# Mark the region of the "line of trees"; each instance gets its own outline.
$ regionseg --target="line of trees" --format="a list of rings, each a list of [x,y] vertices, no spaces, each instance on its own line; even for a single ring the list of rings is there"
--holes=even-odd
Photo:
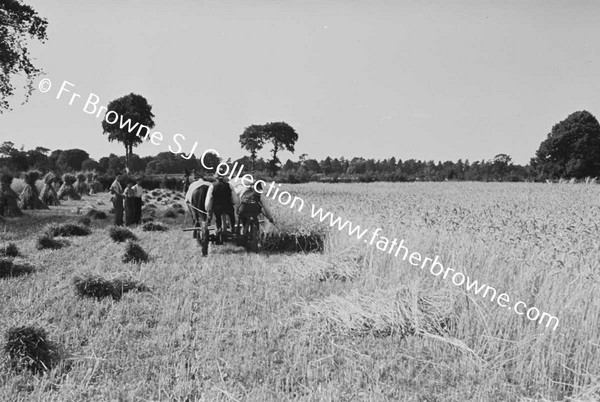
[[[328,157],[322,160],[310,159],[303,153],[298,161],[287,160],[278,175],[278,180],[282,182],[307,182],[311,181],[344,182],[358,181],[362,182],[385,181],[442,181],[446,180],[463,181],[530,181],[538,179],[529,165],[523,166],[513,164],[509,155],[502,154],[498,155],[492,160],[485,160],[472,162],[459,160],[457,162],[449,161],[443,162],[425,161],[410,159],[404,161],[393,157],[387,159],[379,160],[356,157],[349,159]],[[267,172],[269,167],[267,162],[260,158],[255,161],[255,171],[260,172]],[[237,161],[246,165],[250,162],[246,157]]]
[[[96,171],[97,173],[113,175],[117,172],[124,172],[129,158],[130,173],[161,174],[177,174],[182,173],[186,170],[195,170],[200,173],[207,173],[214,170],[220,161],[216,154],[207,154],[203,162],[211,169],[206,169],[194,155],[189,159],[185,159],[170,152],[162,152],[154,156],[141,157],[135,154],[131,154],[127,156],[119,156],[111,153],[108,157],[103,157],[98,160],[92,159],[86,151],[79,149],[57,150],[51,151],[46,148],[40,147],[30,150],[25,150],[22,146],[19,150],[12,142],[5,142],[0,145],[0,169],[17,173],[34,169],[45,173],[50,171],[59,173],[83,171]]]
[[[512,165],[510,156],[502,154],[489,161],[476,161],[471,163],[467,160],[439,162],[409,159],[404,161],[393,158],[379,160],[357,157],[350,159],[328,157],[320,161],[308,158],[304,153],[297,161],[287,160],[274,176],[272,170],[272,160],[247,156],[234,161],[228,159],[229,163],[237,162],[244,165],[247,172],[254,164],[254,174],[258,176],[271,176],[282,182],[334,181],[403,181],[428,180],[516,181],[535,180],[537,173],[529,166]],[[87,152],[80,149],[58,150],[51,151],[43,147],[27,150],[16,148],[12,142],[5,142],[0,145],[0,169],[18,172],[34,169],[44,173],[51,171],[58,173],[84,171],[95,171],[101,174],[113,175],[117,172],[123,172],[126,165],[126,157],[112,154],[97,161],[89,157]],[[185,159],[170,152],[162,152],[154,156],[141,157],[135,154],[129,154],[130,173],[153,175],[158,174],[182,174],[186,171],[195,171],[199,174],[211,173],[221,160],[215,154],[208,154],[204,161],[212,170],[205,169],[195,156]]]
[[[283,149],[293,152],[298,135],[287,123],[268,123],[262,126],[255,125],[246,128],[240,138],[241,147],[249,151],[250,155],[228,163],[244,164],[246,172],[252,170],[256,176],[270,176],[279,182],[338,181],[439,181],[448,180],[463,181],[542,181],[546,179],[600,177],[600,125],[594,116],[586,111],[577,111],[555,125],[528,165],[513,164],[510,155],[498,154],[492,159],[471,162],[467,160],[438,162],[409,159],[404,161],[393,157],[381,160],[355,157],[351,159],[327,157],[321,160],[312,159],[303,153],[296,161],[288,159],[282,166],[276,154]],[[158,174],[181,174],[185,171],[195,171],[199,174],[212,172],[221,161],[215,154],[209,154],[205,161],[209,169],[205,169],[193,154],[188,160],[170,152],[162,152],[154,156],[140,157],[132,152],[125,156],[110,155],[97,160],[91,159],[86,151],[80,149],[58,150],[51,151],[40,146],[30,150],[18,149],[13,142],[0,143],[0,168],[18,172],[36,169],[44,172],[53,171],[58,173],[85,170],[111,175],[118,171],[123,171],[128,163],[131,173]],[[272,144],[271,159],[267,160],[257,157],[257,153],[267,142]]]

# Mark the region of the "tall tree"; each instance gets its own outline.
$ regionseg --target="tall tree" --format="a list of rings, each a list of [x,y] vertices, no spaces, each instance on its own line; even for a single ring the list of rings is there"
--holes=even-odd
[[[586,111],[578,111],[571,114],[564,120],[556,124],[537,150],[534,162],[540,173],[554,177],[570,177],[581,178],[589,176],[600,176],[600,124],[592,114]]]
[[[252,173],[254,170],[254,163],[258,152],[263,146],[265,142],[265,134],[263,130],[263,126],[259,125],[253,125],[246,127],[244,131],[240,136],[239,140],[242,147],[251,153],[251,167]]]
[[[126,149],[125,158],[125,167],[129,171],[131,155],[133,154],[132,149],[142,143],[147,132],[154,127],[152,107],[143,96],[131,92],[130,94],[116,99],[110,102],[107,107],[107,115],[113,110],[119,117],[115,118],[114,113],[112,113],[109,119],[114,122],[110,124],[105,117],[102,121],[103,134],[109,134],[108,138],[110,142],[115,141],[122,143]],[[148,127],[145,129],[141,126]]]
[[[33,81],[42,71],[33,65],[27,47],[27,38],[38,39],[43,43],[47,38],[46,33],[47,21],[38,15],[34,9],[15,0],[0,0],[0,113],[11,108],[7,99],[14,94],[15,88],[11,82],[11,78],[17,75],[23,75],[27,78],[24,87],[26,91],[26,101],[34,90]]]
[[[298,135],[294,129],[291,126],[284,122],[271,122],[273,123],[268,123],[263,126],[264,137],[266,141],[270,141],[273,146],[272,151],[272,158],[269,162],[270,171],[273,177],[279,168],[280,162],[277,156],[277,153],[282,150],[286,150],[293,153],[295,150],[295,144],[298,139]]]

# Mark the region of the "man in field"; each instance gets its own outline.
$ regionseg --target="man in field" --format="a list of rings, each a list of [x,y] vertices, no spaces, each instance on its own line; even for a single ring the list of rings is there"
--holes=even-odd
[[[141,180],[140,176],[136,180],[136,184],[132,187],[133,193],[134,191],[133,202],[134,211],[133,218],[133,224],[140,224],[142,216],[142,198],[144,194],[144,190],[141,185]]]
[[[228,216],[230,222],[232,233],[235,227],[235,214],[234,209],[238,202],[238,197],[233,187],[223,175],[218,175],[216,180],[208,189],[205,204],[206,210],[208,214],[208,223],[210,224],[213,212],[216,218],[217,231],[220,232],[227,229],[222,224],[222,220],[223,216]]]
[[[116,172],[115,179],[110,188],[110,193],[112,194],[112,198],[114,213],[114,223],[117,227],[123,224],[123,211],[124,213],[123,204],[123,189],[119,181],[121,177],[121,172]]]
[[[134,224],[135,212],[135,203],[134,199],[135,195],[135,192],[132,187],[133,185],[133,180],[128,176],[126,187],[123,193],[124,200],[125,220],[125,225],[130,226]]]
[[[262,213],[263,213],[270,223],[274,225],[274,220],[271,213],[265,204],[261,193],[262,189],[261,183],[256,184],[256,190],[254,186],[254,183],[248,187],[244,186],[239,198],[241,199],[237,210],[243,233],[247,233],[248,229],[249,218],[256,217]],[[240,189],[239,185],[236,189]]]

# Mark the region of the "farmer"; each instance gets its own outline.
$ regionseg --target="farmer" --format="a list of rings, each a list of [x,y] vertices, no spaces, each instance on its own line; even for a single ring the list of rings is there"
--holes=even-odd
[[[117,171],[114,182],[111,184],[110,191],[112,195],[111,199],[112,199],[115,217],[114,220],[114,224],[118,226],[123,225],[123,190],[119,180],[121,177],[121,173]]]
[[[227,228],[222,228],[222,218],[224,214],[229,217],[232,232],[235,227],[235,214],[234,209],[238,202],[238,197],[233,187],[226,179],[224,175],[219,174],[216,180],[208,189],[207,196],[206,194],[205,208],[208,214],[208,224],[210,224],[213,212],[215,214],[217,229],[220,232]]]
[[[256,217],[262,213],[263,213],[270,223],[274,225],[274,220],[271,213],[266,206],[262,197],[262,184],[254,182],[251,186],[245,188],[240,196],[240,202],[237,210],[239,219],[241,223],[243,234],[247,233],[247,226],[250,217]]]
[[[135,211],[134,204],[135,192],[132,187],[133,181],[132,179],[128,178],[127,182],[127,186],[124,191],[125,203],[125,225],[128,226],[134,224]]]
[[[134,194],[133,201],[134,214],[133,215],[133,224],[140,224],[142,215],[142,197],[144,194],[144,190],[141,185],[141,178],[138,177],[136,180],[136,183],[132,188]]]

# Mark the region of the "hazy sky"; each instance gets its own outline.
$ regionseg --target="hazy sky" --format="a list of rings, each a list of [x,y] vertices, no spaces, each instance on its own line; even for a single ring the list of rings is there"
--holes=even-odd
[[[63,79],[76,85],[72,90],[85,99],[93,91],[103,104],[134,91],[146,97],[153,106],[156,128],[166,136],[162,145],[143,144],[134,151],[142,156],[167,151],[174,133],[185,135],[184,152],[198,140],[197,157],[208,147],[235,158],[243,155],[237,139],[247,125],[285,120],[300,134],[294,158],[303,153],[318,159],[330,156],[440,160],[490,159],[499,153],[508,153],[516,163],[526,163],[554,125],[574,111],[585,109],[600,118],[600,2],[562,1],[434,1],[182,1],[139,1],[25,0],[49,20],[48,41],[43,45],[32,45],[31,51],[54,85],[48,93],[35,92],[27,105],[21,106],[19,97],[13,98],[14,111],[0,115],[0,138],[30,148],[41,146],[53,149],[83,148],[97,159],[110,153],[125,154],[122,145],[108,142],[101,129],[100,119],[84,113],[82,98],[68,106],[69,94],[55,98]],[[284,161],[292,155],[285,152],[280,159]]]

